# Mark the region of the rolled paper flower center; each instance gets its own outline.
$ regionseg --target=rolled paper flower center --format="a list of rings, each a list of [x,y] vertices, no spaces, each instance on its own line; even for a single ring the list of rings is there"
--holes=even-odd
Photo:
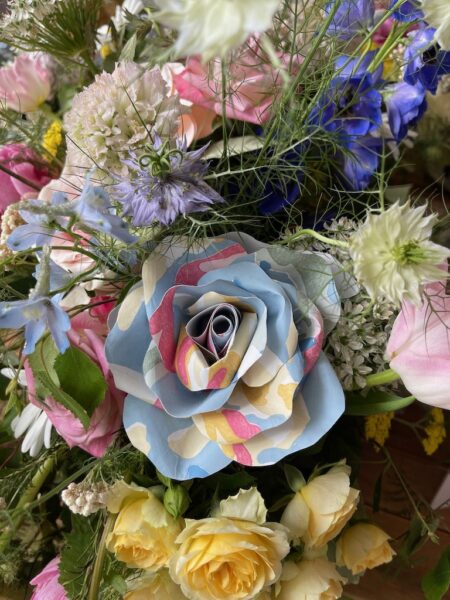
[[[228,303],[221,303],[214,306],[206,308],[190,319],[186,326],[186,333],[195,343],[201,350],[207,361],[211,364],[219,360],[226,355],[229,348],[232,344],[241,321],[241,313],[236,307]]]

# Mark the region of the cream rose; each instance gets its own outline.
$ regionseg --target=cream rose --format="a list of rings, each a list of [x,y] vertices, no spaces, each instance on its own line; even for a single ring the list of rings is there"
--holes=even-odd
[[[350,487],[350,468],[344,464],[338,464],[330,469],[327,473],[315,477],[300,489],[285,509],[280,522],[289,529],[293,539],[302,539],[309,548],[318,548],[323,546],[338,535],[356,510],[359,496],[359,491]]]
[[[170,574],[173,580],[180,585],[184,594],[191,600],[247,600],[255,598],[280,577],[282,568],[281,561],[289,553],[288,531],[279,523],[265,523],[265,517],[267,512],[262,498],[255,487],[250,490],[242,490],[235,496],[221,502],[215,517],[197,520],[186,520],[186,527],[175,542],[180,545],[177,552],[170,561]]]
[[[114,553],[118,559],[132,568],[138,568],[155,571],[168,565],[169,560],[176,550],[175,540],[182,529],[182,520],[176,520],[170,516],[160,501],[150,490],[119,481],[114,485],[109,494],[107,505],[108,510],[112,513],[118,513],[114,528],[107,538],[107,549]]]
[[[132,589],[124,596],[124,600],[148,600],[153,598],[159,600],[186,600],[186,596],[182,592],[179,586],[174,583],[166,569],[163,569],[156,573],[150,576],[145,576],[133,583]]]
[[[318,558],[311,560],[304,560],[298,563],[288,562],[284,565],[276,596],[277,600],[334,600],[340,598],[343,590],[342,585],[346,580],[338,572],[334,564],[330,562],[325,558]]]
[[[395,554],[388,541],[390,537],[383,530],[374,524],[364,523],[359,523],[344,531],[337,542],[336,549],[336,561],[339,566],[344,566],[351,571],[354,575],[359,574],[368,569],[372,569],[382,564],[390,562]]]

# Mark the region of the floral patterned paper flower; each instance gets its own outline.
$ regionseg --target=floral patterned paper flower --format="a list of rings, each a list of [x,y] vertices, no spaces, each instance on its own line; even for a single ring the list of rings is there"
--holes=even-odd
[[[354,287],[338,273],[339,267],[328,255],[297,252],[263,245],[248,236],[237,235],[208,240],[187,250],[184,244],[168,240],[155,251],[144,264],[141,282],[133,288],[121,306],[107,341],[107,356],[118,388],[128,392],[123,419],[130,439],[165,475],[179,480],[205,476],[218,471],[234,460],[247,465],[260,466],[275,463],[285,456],[315,443],[334,423],[344,409],[343,391],[334,372],[321,350],[324,334],[334,326],[340,313],[339,287],[345,297],[354,294]]]

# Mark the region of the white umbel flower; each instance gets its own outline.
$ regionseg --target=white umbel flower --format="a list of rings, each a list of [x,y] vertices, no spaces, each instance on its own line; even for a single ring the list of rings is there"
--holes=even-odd
[[[425,216],[426,206],[412,208],[409,203],[402,205],[396,203],[387,210],[379,214],[369,213],[365,222],[350,239],[350,253],[353,263],[355,276],[366,289],[373,300],[380,299],[389,301],[398,306],[403,300],[407,299],[416,304],[420,304],[422,286],[427,283],[444,279],[445,275],[441,268],[450,254],[449,250],[430,241],[433,227],[437,220],[437,215]]]
[[[422,8],[424,12],[425,18],[429,25],[436,28],[435,39],[445,51],[450,51],[450,4],[449,0],[422,0]]]
[[[25,408],[20,415],[12,421],[11,426],[16,439],[20,437],[26,433],[21,446],[21,452],[25,453],[29,452],[31,457],[36,457],[44,446],[50,449],[51,439],[52,424],[43,410],[30,403]]]
[[[152,16],[161,23],[178,31],[179,35],[174,46],[178,56],[191,56],[197,54],[201,54],[205,60],[225,55],[228,51],[242,44],[252,34],[264,32],[271,27],[273,17],[280,4],[280,0],[155,0],[155,3],[162,11]]]

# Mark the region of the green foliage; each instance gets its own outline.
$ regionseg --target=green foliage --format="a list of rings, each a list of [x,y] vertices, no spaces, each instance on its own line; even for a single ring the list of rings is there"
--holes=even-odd
[[[415,401],[415,397],[401,397],[392,393],[377,389],[372,389],[365,395],[360,392],[354,392],[346,394],[346,414],[352,416],[366,416],[393,411],[400,410],[407,407]]]
[[[87,430],[89,426],[90,418],[98,405],[103,401],[107,389],[107,385],[99,368],[88,356],[79,349],[71,347],[64,354],[60,354],[49,336],[39,343],[35,351],[28,359],[35,378],[38,392],[43,398],[50,396],[69,410],[76,416]]]
[[[289,486],[293,492],[298,492],[307,483],[301,471],[294,466],[287,463],[283,465],[284,472]]]
[[[426,574],[422,580],[421,586],[426,600],[440,600],[444,598],[450,587],[450,545],[444,551],[434,569],[430,572]]]

